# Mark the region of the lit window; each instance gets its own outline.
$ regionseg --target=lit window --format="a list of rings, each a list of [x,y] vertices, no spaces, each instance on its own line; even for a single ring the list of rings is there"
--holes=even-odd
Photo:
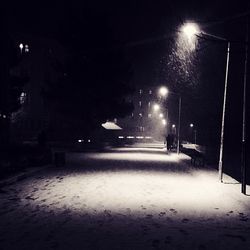
[[[151,118],[152,116],[152,114],[150,112],[148,115],[148,118]]]
[[[24,48],[26,49],[24,50],[27,54],[29,51],[29,46],[27,45],[26,44]]]
[[[142,126],[140,126],[139,129],[140,132],[144,132],[145,128]]]
[[[151,102],[148,102],[148,106],[150,109],[151,105]]]
[[[143,92],[143,90],[141,88],[139,91],[140,96]]]
[[[19,98],[20,104],[23,104],[25,102],[26,98],[26,93],[24,92],[22,92]]]
[[[134,113],[131,113],[131,118],[135,117],[134,116]]]
[[[140,100],[139,102],[139,106],[141,107],[142,106],[142,102]]]
[[[149,94],[151,95],[152,94],[152,90],[149,90]]]
[[[142,113],[139,113],[139,116],[142,117]]]

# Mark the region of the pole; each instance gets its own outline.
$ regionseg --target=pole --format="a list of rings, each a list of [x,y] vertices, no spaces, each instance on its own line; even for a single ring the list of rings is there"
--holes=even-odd
[[[197,141],[197,130],[195,128],[194,133],[194,142],[196,145]]]
[[[224,96],[223,103],[222,119],[221,132],[220,148],[219,163],[219,179],[222,183],[223,181],[223,174],[222,170],[223,166],[223,155],[224,137],[224,133],[225,115],[226,102],[227,94],[228,76],[229,59],[230,53],[230,42],[228,42],[227,51],[226,71],[225,76]]]
[[[177,134],[178,132],[177,137],[177,154],[179,154],[180,150],[180,129],[181,115],[181,97],[179,94],[179,104],[178,119],[178,130]]]
[[[246,194],[246,91],[247,77],[247,73],[248,55],[248,17],[247,19],[246,34],[245,53],[245,57],[244,74],[244,78],[243,97],[243,113],[242,132],[242,145],[241,164],[241,184],[242,182],[241,188],[241,192],[244,194]]]
[[[168,135],[168,128],[169,124],[168,117],[168,108],[166,108],[166,135]]]

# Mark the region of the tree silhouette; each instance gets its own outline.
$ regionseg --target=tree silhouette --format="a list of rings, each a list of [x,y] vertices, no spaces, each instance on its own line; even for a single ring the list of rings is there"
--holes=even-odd
[[[2,29],[2,38],[0,44],[0,78],[1,82],[0,91],[0,130],[1,132],[0,139],[3,144],[4,145],[9,143],[9,133],[10,121],[12,113],[16,112],[21,106],[20,97],[26,83],[28,82],[29,78],[25,75],[15,72],[14,68],[18,68],[22,60],[22,57],[18,50],[18,46],[14,44],[10,37],[5,29]]]
[[[131,78],[133,73],[129,64],[121,50],[115,47],[115,42],[111,33],[108,29],[108,26],[100,15],[96,16],[87,15],[84,20],[75,20],[75,18],[67,21],[68,29],[66,28],[62,31],[58,33],[58,39],[64,46],[68,52],[67,59],[63,62],[53,58],[53,64],[58,76],[56,80],[48,80],[43,90],[43,96],[53,108],[55,112],[60,113],[66,123],[78,126],[81,121],[81,129],[90,130],[104,122],[108,119],[123,117],[131,113],[133,106],[126,101],[126,96],[134,90],[129,84]]]

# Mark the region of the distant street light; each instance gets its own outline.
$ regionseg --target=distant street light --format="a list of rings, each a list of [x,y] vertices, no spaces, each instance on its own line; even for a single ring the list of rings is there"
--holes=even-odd
[[[153,104],[155,105],[153,107],[154,111],[158,111],[160,108],[161,107],[157,104]]]
[[[226,70],[225,75],[224,92],[223,105],[222,116],[221,135],[220,146],[219,167],[219,178],[222,183],[223,181],[223,170],[222,172],[223,166],[223,157],[224,137],[225,118],[226,102],[227,95],[228,75],[229,60],[230,54],[230,41],[222,37],[217,36],[203,32],[200,31],[197,24],[193,23],[192,24],[192,25],[189,23],[185,24],[184,24],[181,30],[187,37],[190,41],[191,38],[194,39],[198,36],[202,38],[209,37],[213,38],[213,39],[222,41],[227,42],[227,51]]]
[[[22,55],[22,51],[24,47],[24,46],[21,42],[19,45],[19,47]]]
[[[178,110],[178,122],[177,143],[177,154],[179,154],[180,150],[180,130],[181,114],[181,95],[177,93],[169,91],[166,87],[162,87],[159,89],[159,93],[162,94],[162,97],[164,97],[169,93],[174,94],[172,95],[177,95],[178,97],[179,102],[178,107],[179,105]],[[166,95],[163,95],[164,93]]]
[[[196,144],[197,140],[197,131],[195,128],[193,131],[194,126],[195,127],[193,123],[190,123],[189,127],[192,129],[191,134],[191,139],[193,142],[193,137],[192,139],[194,133],[194,144]]]
[[[163,119],[162,122],[163,125],[166,125],[167,123],[166,119]]]
[[[168,93],[169,92],[167,88],[163,86],[163,88],[162,86],[159,90],[159,93],[161,97],[166,97]]]
[[[160,118],[163,118],[164,116],[161,112],[159,115]]]

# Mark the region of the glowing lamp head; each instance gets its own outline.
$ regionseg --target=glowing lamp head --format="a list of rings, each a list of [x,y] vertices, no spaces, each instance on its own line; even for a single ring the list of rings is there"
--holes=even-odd
[[[174,124],[173,123],[172,128],[175,128],[177,126]]]
[[[191,128],[194,127],[194,124],[191,123],[190,126]]]
[[[167,124],[167,121],[164,119],[163,118],[162,123],[164,126]]]
[[[198,25],[194,23],[188,22],[190,23],[187,23],[183,25],[181,30],[190,41],[194,36],[200,32],[199,29]]]
[[[168,92],[168,89],[165,87],[161,87],[159,90],[159,92],[160,96],[164,96],[163,97],[167,96]]]
[[[161,107],[157,104],[153,104],[155,105],[153,107],[154,111],[158,111],[160,108]]]
[[[164,115],[161,113],[159,115],[160,118],[163,118]]]

